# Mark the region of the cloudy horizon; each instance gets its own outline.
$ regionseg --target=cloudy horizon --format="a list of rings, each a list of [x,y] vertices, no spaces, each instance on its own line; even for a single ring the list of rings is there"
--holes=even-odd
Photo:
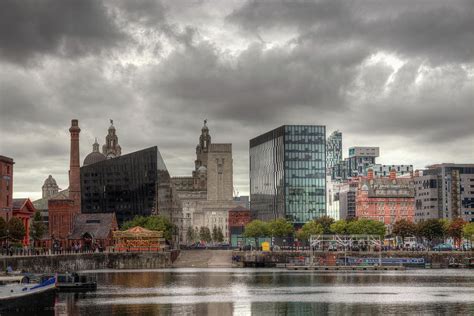
[[[380,157],[377,162],[387,164],[412,164],[418,169],[437,162],[474,163],[474,13],[474,2],[467,0],[444,1],[440,0],[390,1],[361,0],[281,1],[272,0],[232,1],[179,0],[175,1],[73,0],[17,1],[0,1],[0,132],[0,154],[14,159],[14,197],[40,198],[43,181],[51,174],[64,190],[68,185],[69,153],[69,129],[71,119],[79,119],[81,162],[91,150],[95,137],[104,145],[110,118],[114,120],[123,154],[157,145],[172,176],[189,176],[194,166],[195,151],[203,121],[207,118],[213,142],[233,144],[234,185],[241,195],[248,195],[248,140],[283,124],[303,124],[326,125],[327,134],[339,129],[343,134],[344,158],[350,146],[380,146]]]

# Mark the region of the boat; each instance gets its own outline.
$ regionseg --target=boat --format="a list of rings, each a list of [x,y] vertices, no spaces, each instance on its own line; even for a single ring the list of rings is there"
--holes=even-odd
[[[0,278],[0,312],[8,311],[29,310],[42,310],[54,308],[56,297],[56,278],[53,276],[39,283],[30,283],[30,278],[27,276],[5,276]]]
[[[57,274],[57,287],[60,292],[82,292],[95,291],[97,288],[97,283],[95,279],[84,275],[80,275],[74,272],[70,273]],[[47,275],[42,278],[44,280],[51,277]]]

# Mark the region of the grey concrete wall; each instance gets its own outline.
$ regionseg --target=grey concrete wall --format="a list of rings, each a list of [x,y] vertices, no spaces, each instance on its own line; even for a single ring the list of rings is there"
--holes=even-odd
[[[58,255],[44,256],[18,257],[0,257],[0,266],[4,272],[9,265],[14,270],[22,270],[33,273],[50,273],[72,271],[94,270],[105,269],[152,269],[163,268],[171,266],[171,257],[169,252],[160,252],[156,253],[101,253],[79,254]]]

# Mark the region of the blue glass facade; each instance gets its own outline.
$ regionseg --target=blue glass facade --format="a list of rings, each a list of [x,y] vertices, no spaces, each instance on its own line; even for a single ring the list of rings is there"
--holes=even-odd
[[[250,141],[250,188],[252,217],[264,220],[270,220],[285,217],[296,225],[300,225],[312,219],[326,215],[326,139],[325,126],[303,125],[285,125],[255,138]]]

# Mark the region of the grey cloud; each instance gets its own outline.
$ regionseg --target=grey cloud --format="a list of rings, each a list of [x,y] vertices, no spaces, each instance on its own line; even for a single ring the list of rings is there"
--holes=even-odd
[[[472,61],[474,56],[473,41],[474,43],[474,2],[466,0],[447,1],[343,1],[324,0],[299,2],[283,1],[249,1],[228,16],[227,20],[238,25],[244,30],[262,35],[270,28],[296,27],[301,35],[312,34],[322,42],[327,41],[339,41],[358,40],[363,42],[374,49],[394,51],[401,55],[416,56],[429,59],[432,63],[446,63],[455,60],[463,62]]]
[[[101,53],[104,48],[114,46],[125,39],[126,35],[119,29],[103,2],[94,0],[83,0],[79,1],[69,0],[48,0],[40,1],[28,0],[22,1],[6,0],[0,2],[0,56],[15,63],[36,62],[35,57],[46,55],[52,55],[70,57]]]

